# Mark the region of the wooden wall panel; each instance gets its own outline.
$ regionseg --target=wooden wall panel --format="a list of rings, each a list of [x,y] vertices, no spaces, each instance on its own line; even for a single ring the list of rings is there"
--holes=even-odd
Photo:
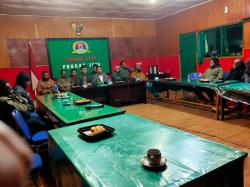
[[[148,58],[157,57],[158,55],[158,51],[157,47],[156,38],[113,38],[111,39],[110,40],[110,48],[111,60],[133,59],[144,58]]]
[[[7,45],[10,62],[9,66],[12,68],[16,67],[20,67],[29,66],[29,53],[28,46],[29,41],[31,42],[32,50],[35,57],[36,63],[38,65],[48,65],[47,48],[45,39],[34,39],[30,40],[24,39],[7,39]]]
[[[216,26],[231,24],[239,22],[243,19],[250,16],[250,10],[249,12],[250,4],[250,0],[214,0],[210,2],[202,5],[179,13],[159,20],[157,20],[157,38],[159,50],[159,55],[163,56],[172,55],[179,55],[179,34],[203,30],[209,28],[218,27]],[[247,26],[244,30],[244,38],[249,38],[250,26]],[[224,9],[225,5],[229,7],[229,13],[224,15]],[[250,40],[245,40],[245,46],[250,46]]]
[[[250,49],[250,22],[248,22],[244,24],[244,48],[246,49]]]
[[[156,37],[145,37],[143,38],[139,37],[135,37],[131,38],[127,37],[128,38],[110,38],[110,52],[111,60],[133,59],[144,58],[148,58],[157,57],[158,53],[156,41]],[[33,39],[29,40],[25,39],[7,39],[6,42],[7,42],[8,54],[10,60],[9,67],[22,67],[29,66],[29,62],[28,43],[30,41],[37,65],[48,65],[47,48],[46,43],[46,39]]]
[[[85,23],[85,27],[83,32],[82,37],[99,37],[120,38],[149,37],[156,37],[156,21],[152,21],[120,19],[105,19],[75,18],[53,17],[46,17],[24,16],[0,16],[0,68],[7,68],[11,66],[7,48],[6,40],[11,39],[34,39],[57,38],[69,38],[76,37],[71,29],[71,25],[72,21]]]

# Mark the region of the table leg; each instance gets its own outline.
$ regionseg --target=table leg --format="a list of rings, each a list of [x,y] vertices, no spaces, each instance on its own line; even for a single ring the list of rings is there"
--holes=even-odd
[[[166,97],[169,98],[169,90],[167,90],[166,93]]]
[[[225,105],[224,107],[225,103],[223,102],[223,98],[221,97],[220,96],[221,110],[221,120],[224,121],[224,109]]]
[[[219,120],[220,110],[220,98],[219,93],[216,93],[216,119]]]

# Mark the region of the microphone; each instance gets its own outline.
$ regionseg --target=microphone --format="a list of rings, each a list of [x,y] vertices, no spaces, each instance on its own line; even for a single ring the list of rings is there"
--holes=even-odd
[[[94,105],[89,105],[84,108],[88,109],[96,108],[100,108],[104,107],[104,104],[98,104]]]

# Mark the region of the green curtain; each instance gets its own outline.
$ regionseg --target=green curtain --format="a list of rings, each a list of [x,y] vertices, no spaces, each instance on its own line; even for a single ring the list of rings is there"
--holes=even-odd
[[[205,52],[205,34],[203,32],[199,32],[198,35],[198,64],[203,64],[205,55],[204,56]]]

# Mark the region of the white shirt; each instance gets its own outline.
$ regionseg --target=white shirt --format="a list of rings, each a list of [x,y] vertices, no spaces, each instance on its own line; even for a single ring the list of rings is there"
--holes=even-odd
[[[102,74],[100,76],[99,74],[99,78],[101,82],[104,82],[104,77]]]

